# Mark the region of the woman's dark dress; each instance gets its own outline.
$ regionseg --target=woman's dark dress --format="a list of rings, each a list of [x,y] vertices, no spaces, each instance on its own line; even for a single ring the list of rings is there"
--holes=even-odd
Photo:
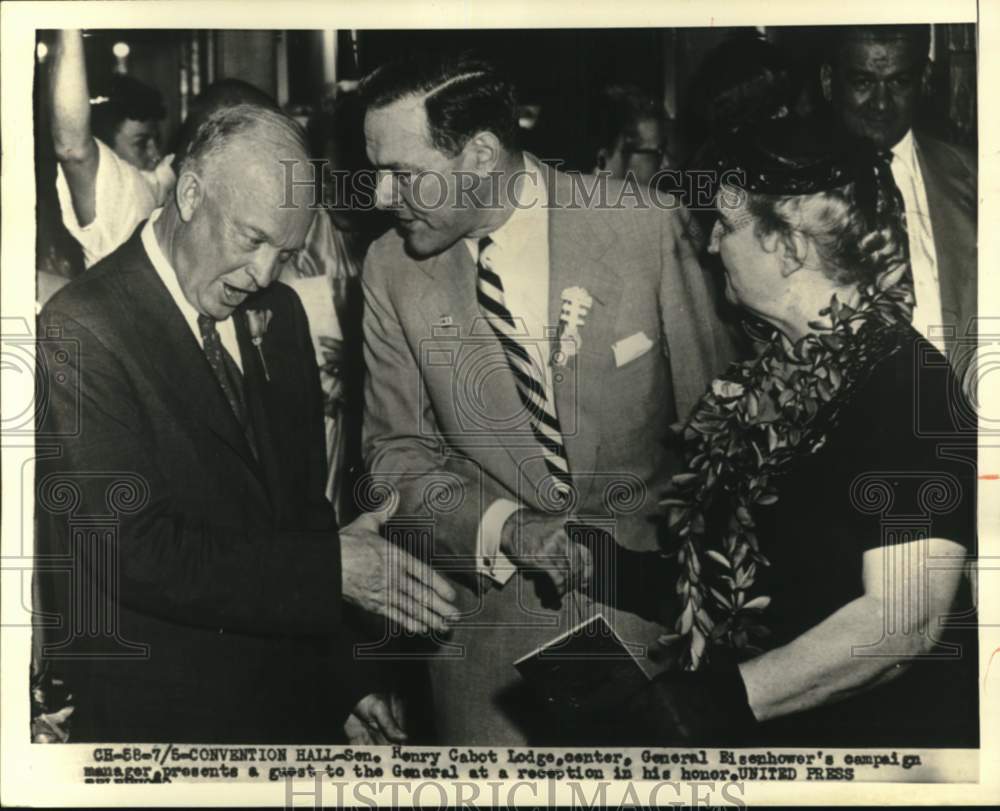
[[[883,360],[843,409],[839,422],[817,454],[800,459],[780,481],[778,503],[757,512],[760,546],[773,565],[758,568],[758,585],[773,599],[763,617],[774,635],[768,647],[785,645],[862,594],[862,556],[867,550],[924,537],[945,538],[975,552],[976,439],[974,417],[940,353],[913,332],[896,354]],[[926,631],[935,638],[961,647],[945,651],[936,647],[933,656],[913,663],[899,678],[851,698],[760,725],[751,741],[767,745],[973,747],[978,745],[977,637],[968,576],[963,575],[950,627]],[[879,639],[860,634],[853,642],[855,657],[879,654]],[[928,575],[964,564],[957,557],[928,561]]]

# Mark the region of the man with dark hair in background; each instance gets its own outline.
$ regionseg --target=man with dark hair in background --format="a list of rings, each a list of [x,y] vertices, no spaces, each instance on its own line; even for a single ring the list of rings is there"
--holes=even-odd
[[[641,186],[647,186],[659,169],[669,166],[665,144],[662,109],[651,95],[634,85],[626,84],[606,84],[601,87],[591,100],[587,115],[588,126],[581,139],[591,146],[590,154],[586,156],[589,163],[581,168],[595,172],[607,172],[611,178],[624,179],[630,173]]]
[[[159,123],[164,119],[166,113],[160,92],[128,75],[116,74],[111,78],[105,95],[101,94],[91,101],[91,124],[94,136],[112,148],[117,155],[139,169],[148,171],[154,169],[161,159]]]
[[[927,25],[833,26],[829,57],[821,69],[821,83],[824,96],[830,102],[838,124],[850,134],[865,137],[891,154],[891,170],[904,202],[916,301],[912,325],[945,354],[960,378],[969,370],[970,353],[954,340],[966,337],[977,310],[977,158],[969,150],[937,140],[912,128],[921,93],[931,66],[929,62],[930,29]],[[962,380],[964,388],[969,391],[973,382]]]
[[[684,126],[688,150],[698,150],[708,139],[771,119],[782,118],[793,114],[798,93],[789,57],[783,50],[755,32],[751,34],[742,31],[725,39],[705,55],[688,88],[684,114]]]
[[[83,40],[80,30],[57,31],[51,76],[52,132],[58,166],[56,187],[64,225],[81,246],[87,268],[95,264],[125,242],[138,224],[164,203],[176,180],[175,172],[195,132],[208,115],[222,108],[245,103],[277,111],[277,103],[263,91],[239,79],[223,78],[213,83],[192,100],[190,113],[171,141],[177,154],[160,157],[160,139],[157,122],[165,116],[159,92],[128,76],[114,76],[107,95],[89,99]]]
[[[682,212],[635,202],[631,207],[580,203],[576,178],[549,170],[517,147],[517,107],[512,85],[487,61],[463,57],[384,66],[362,82],[368,155],[378,171],[377,204],[395,215],[397,228],[373,243],[365,264],[366,461],[376,481],[395,490],[402,532],[410,520],[432,527],[425,554],[455,581],[464,618],[429,663],[434,708],[441,741],[454,744],[515,745],[551,739],[512,664],[518,657],[600,610],[639,654],[663,632],[659,625],[597,603],[575,589],[590,578],[608,578],[612,572],[596,571],[590,550],[569,537],[568,524],[587,516],[615,532],[618,542],[636,549],[658,547],[650,518],[658,512],[658,497],[677,461],[664,445],[670,424],[683,416],[731,355],[728,338],[717,322],[701,268],[683,236]],[[604,180],[613,201],[624,185]]]
[[[532,150],[548,163],[561,160],[560,168],[571,171],[604,175],[609,178],[623,180],[628,175],[641,187],[647,187],[661,168],[668,168],[672,162],[666,148],[663,110],[654,98],[636,85],[625,83],[608,83],[599,86],[576,106],[571,115],[557,115],[543,108],[532,138]]]
[[[81,246],[86,267],[90,267],[125,241],[139,222],[164,202],[175,180],[170,164],[171,156],[161,157],[158,123],[165,115],[159,92],[127,76],[114,76],[107,96],[89,97],[82,32],[75,30],[57,32],[51,74],[52,132],[58,166],[56,187],[64,225]]]

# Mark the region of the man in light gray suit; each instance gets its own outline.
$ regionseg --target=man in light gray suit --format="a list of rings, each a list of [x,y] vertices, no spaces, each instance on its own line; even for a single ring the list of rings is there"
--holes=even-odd
[[[378,174],[377,203],[395,213],[398,228],[373,244],[365,265],[366,461],[376,482],[393,487],[399,525],[424,530],[423,554],[457,582],[462,619],[438,647],[430,666],[435,716],[442,741],[455,744],[516,745],[547,740],[512,662],[600,610],[642,661],[663,627],[630,614],[596,604],[575,586],[610,576],[597,570],[588,547],[569,540],[567,522],[610,530],[619,544],[634,549],[655,549],[657,502],[678,461],[666,445],[670,425],[684,416],[732,354],[727,331],[717,319],[702,269],[684,236],[681,212],[667,200],[654,206],[635,183],[607,181],[604,187],[551,170],[518,149],[516,104],[512,88],[489,63],[467,59],[382,67],[364,81],[366,147]]]

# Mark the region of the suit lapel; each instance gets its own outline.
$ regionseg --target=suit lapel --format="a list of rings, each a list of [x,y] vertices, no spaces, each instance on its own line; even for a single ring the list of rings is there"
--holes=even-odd
[[[573,286],[586,288],[594,304],[580,332],[580,350],[566,365],[552,368],[553,390],[570,468],[583,500],[593,485],[593,470],[600,438],[597,416],[600,412],[601,385],[612,363],[611,347],[621,296],[621,276],[606,256],[615,236],[601,219],[584,211],[552,206],[549,218],[549,325],[558,326],[562,291]],[[443,317],[450,317],[462,336],[472,338],[471,345],[491,344],[491,353],[504,353],[487,322],[481,315],[476,298],[476,275],[474,261],[462,241],[420,267],[431,278],[419,300],[428,336],[441,324]],[[487,424],[501,426],[510,415],[524,413],[512,374],[491,374],[481,377],[481,389],[476,393]],[[526,484],[533,492],[548,473],[535,442],[502,441],[502,445],[514,463],[517,474],[510,479],[519,493]],[[548,176],[549,200],[566,199],[567,191],[564,187],[558,195],[556,185],[571,182],[564,176],[553,171]],[[473,442],[462,450],[475,458],[480,442]],[[451,439],[457,445],[463,444],[462,435]]]
[[[571,473],[583,501],[593,485],[593,472],[600,438],[597,416],[600,412],[601,384],[611,369],[611,347],[620,302],[622,285],[619,273],[607,260],[607,253],[614,237],[605,223],[585,210],[575,210],[557,206],[551,208],[549,220],[550,275],[549,294],[549,314],[553,325],[558,325],[563,291],[573,286],[585,288],[594,302],[579,332],[578,353],[563,367],[553,366],[553,388]],[[568,199],[566,189],[556,198],[556,184],[567,182],[563,175],[551,173],[548,199]]]
[[[257,463],[265,478],[272,504],[279,513],[282,489],[279,474],[280,465],[276,454],[270,416],[273,412],[271,384],[267,379],[261,357],[266,341],[262,343],[260,353],[252,342],[245,310],[241,307],[234,312],[233,316],[243,367],[245,396],[257,451]]]
[[[185,319],[161,281],[146,254],[140,239],[141,227],[133,237],[123,259],[123,271],[119,278],[124,311],[132,313],[136,345],[146,356],[145,368],[159,382],[164,401],[169,403],[180,422],[200,422],[242,459],[255,475],[259,477],[259,470],[241,427],[226,400],[204,353]]]
[[[484,372],[498,356],[507,360],[503,349],[488,322],[480,311],[477,299],[477,276],[474,261],[462,241],[421,267],[431,278],[420,299],[420,309],[426,324],[426,335],[439,339],[442,351],[455,352],[452,373],[460,376],[450,378],[449,390],[444,396],[452,398],[459,426],[457,435],[448,439],[475,458],[478,449],[493,444],[513,415],[523,414],[523,409],[512,374],[465,375],[467,371],[481,367]],[[529,461],[537,452],[530,442],[500,441],[500,445],[506,450],[520,474],[513,472],[507,483],[514,489],[519,476],[531,468]],[[462,417],[458,411],[475,420],[467,434],[462,426]],[[537,483],[537,473],[527,473],[531,484]],[[477,386],[474,391],[468,389],[471,384]],[[452,326],[444,326],[447,318]]]
[[[956,325],[957,337],[962,337],[969,325],[968,320],[976,314],[976,233],[967,226],[969,222],[975,223],[975,208],[974,191],[963,188],[962,179],[954,173],[947,172],[940,159],[935,159],[928,146],[913,139],[923,179],[933,233],[944,323]],[[963,214],[962,207],[969,209],[971,213]]]

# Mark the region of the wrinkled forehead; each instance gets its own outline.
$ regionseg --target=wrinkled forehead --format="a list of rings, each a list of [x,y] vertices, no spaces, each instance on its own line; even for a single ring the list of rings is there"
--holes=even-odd
[[[307,182],[312,176],[312,168],[301,145],[291,138],[259,138],[249,134],[235,137],[221,149],[205,157],[201,168],[207,182],[235,196],[264,200],[268,203],[310,197],[314,187]]]
[[[845,38],[838,50],[839,58],[842,68],[849,69],[873,64],[892,63],[903,68],[915,68],[922,62],[922,55],[917,52],[917,44],[912,38],[904,35],[890,35],[871,33],[859,33]]]
[[[206,182],[209,194],[217,199],[226,218],[232,222],[251,226],[272,236],[280,237],[282,242],[294,241],[308,229],[314,212],[311,207],[319,196],[313,184],[306,182],[311,176],[312,168],[300,148],[291,143],[286,150],[279,145],[248,151],[228,148],[206,167]]]

